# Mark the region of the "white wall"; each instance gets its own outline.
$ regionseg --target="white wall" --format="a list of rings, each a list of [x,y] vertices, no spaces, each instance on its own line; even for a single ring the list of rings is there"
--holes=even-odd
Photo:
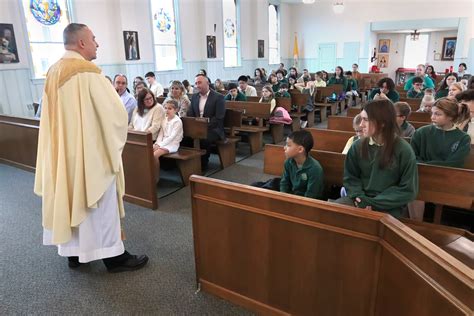
[[[473,5],[471,0],[452,0],[448,1],[435,0],[417,1],[401,0],[397,1],[385,0],[370,1],[366,0],[344,0],[345,8],[344,14],[336,15],[332,10],[332,0],[321,0],[312,5],[296,4],[291,6],[291,29],[298,33],[300,44],[300,53],[303,65],[317,65],[318,51],[318,44],[332,42],[337,43],[337,54],[338,60],[344,59],[343,48],[345,42],[360,42],[360,55],[359,64],[366,63],[375,44],[376,35],[370,32],[370,23],[385,21],[400,21],[399,26],[403,28],[403,21],[409,20],[421,22],[427,19],[441,19],[465,17],[461,22],[466,24],[462,26],[463,31],[457,45],[463,46],[458,51],[454,65],[459,61],[467,61],[471,56],[470,47],[474,37],[474,26],[472,22],[473,14]],[[292,45],[286,51],[287,57],[292,55]],[[309,69],[313,71],[317,69]]]

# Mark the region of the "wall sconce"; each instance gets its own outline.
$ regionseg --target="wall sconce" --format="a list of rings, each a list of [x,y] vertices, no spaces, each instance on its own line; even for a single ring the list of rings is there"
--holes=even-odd
[[[417,41],[419,38],[420,33],[418,31],[417,33],[417,29],[416,31],[415,29],[413,33],[410,33],[410,39],[413,41]]]

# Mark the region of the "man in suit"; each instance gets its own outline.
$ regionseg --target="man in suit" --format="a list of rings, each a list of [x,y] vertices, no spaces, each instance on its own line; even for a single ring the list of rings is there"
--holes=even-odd
[[[206,155],[202,156],[202,165],[203,169],[207,168],[210,152],[209,150],[212,143],[215,143],[216,141],[225,139],[224,127],[225,105],[224,96],[210,89],[208,77],[202,74],[198,74],[195,78],[195,88],[198,92],[193,95],[191,101],[191,105],[188,110],[187,115],[189,117],[202,117],[209,118],[207,139],[201,141],[200,147],[206,150]]]

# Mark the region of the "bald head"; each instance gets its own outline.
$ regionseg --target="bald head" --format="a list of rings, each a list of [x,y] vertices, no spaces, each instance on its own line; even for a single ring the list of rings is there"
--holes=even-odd
[[[67,50],[71,50],[76,52],[82,55],[85,59],[90,61],[96,58],[96,54],[98,46],[97,42],[95,41],[95,37],[91,30],[84,24],[75,23],[71,23],[64,29],[63,33],[63,37],[64,45]]]

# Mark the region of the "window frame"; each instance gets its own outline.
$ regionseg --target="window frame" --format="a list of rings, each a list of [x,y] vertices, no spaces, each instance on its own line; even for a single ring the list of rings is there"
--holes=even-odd
[[[429,50],[431,38],[431,34],[429,33],[422,33],[418,36],[426,36],[427,38],[426,54],[424,58],[425,61],[423,62],[417,62],[415,66],[414,64],[414,67],[415,69],[418,64],[425,64],[426,60],[428,60]],[[408,68],[408,66],[405,66],[405,59],[407,55],[406,53],[407,45],[406,46],[407,41],[411,35],[410,34],[406,34],[405,38],[404,47],[403,64],[402,64],[404,68]]]
[[[280,6],[277,4],[269,2],[267,8],[267,26],[269,31],[268,34],[268,64],[271,65],[279,65],[281,62],[281,23],[280,18],[281,20]],[[274,6],[275,8],[276,13],[276,17],[278,37],[278,44],[276,48],[277,49],[278,55],[278,61],[274,63],[271,63],[270,58],[270,50],[275,48],[271,48],[270,45],[270,19],[269,10],[270,6]]]
[[[222,27],[223,59],[224,68],[230,68],[228,69],[237,68],[242,68],[241,47],[240,27],[241,23],[240,22],[241,18],[240,13],[240,0],[232,0],[235,1],[236,11],[235,9],[236,15],[235,19],[236,27],[236,39],[237,59],[237,65],[233,66],[226,66],[226,59],[225,52],[226,48],[235,48],[233,47],[225,46],[225,42],[224,37],[225,37],[224,16],[224,0],[221,1],[222,16],[221,23]]]
[[[43,77],[37,77],[35,71],[33,56],[31,49],[31,43],[30,39],[28,35],[28,28],[26,18],[26,13],[22,0],[17,2],[20,7],[20,12],[22,15],[21,23],[24,31],[23,37],[24,41],[27,45],[26,47],[27,51],[27,57],[29,65],[30,76],[30,80],[34,83],[43,83],[46,79],[46,75]],[[69,23],[74,23],[76,21],[72,3],[74,0],[64,0],[66,5],[67,11],[68,13]],[[52,44],[56,44],[60,43],[63,44],[63,41],[59,42],[35,42],[33,43]]]
[[[181,31],[179,9],[179,0],[173,0],[173,7],[175,24],[176,50],[176,57],[177,59],[176,64],[176,68],[172,69],[163,70],[159,70],[156,63],[156,54],[157,50],[156,48],[159,44],[155,43],[154,36],[154,28],[152,16],[153,12],[152,11],[152,1],[160,1],[158,0],[148,0],[149,15],[148,15],[150,23],[151,35],[151,40],[153,48],[153,59],[154,71],[158,73],[168,72],[175,71],[183,71],[182,53],[181,36]],[[163,46],[171,46],[169,45],[160,45]]]

